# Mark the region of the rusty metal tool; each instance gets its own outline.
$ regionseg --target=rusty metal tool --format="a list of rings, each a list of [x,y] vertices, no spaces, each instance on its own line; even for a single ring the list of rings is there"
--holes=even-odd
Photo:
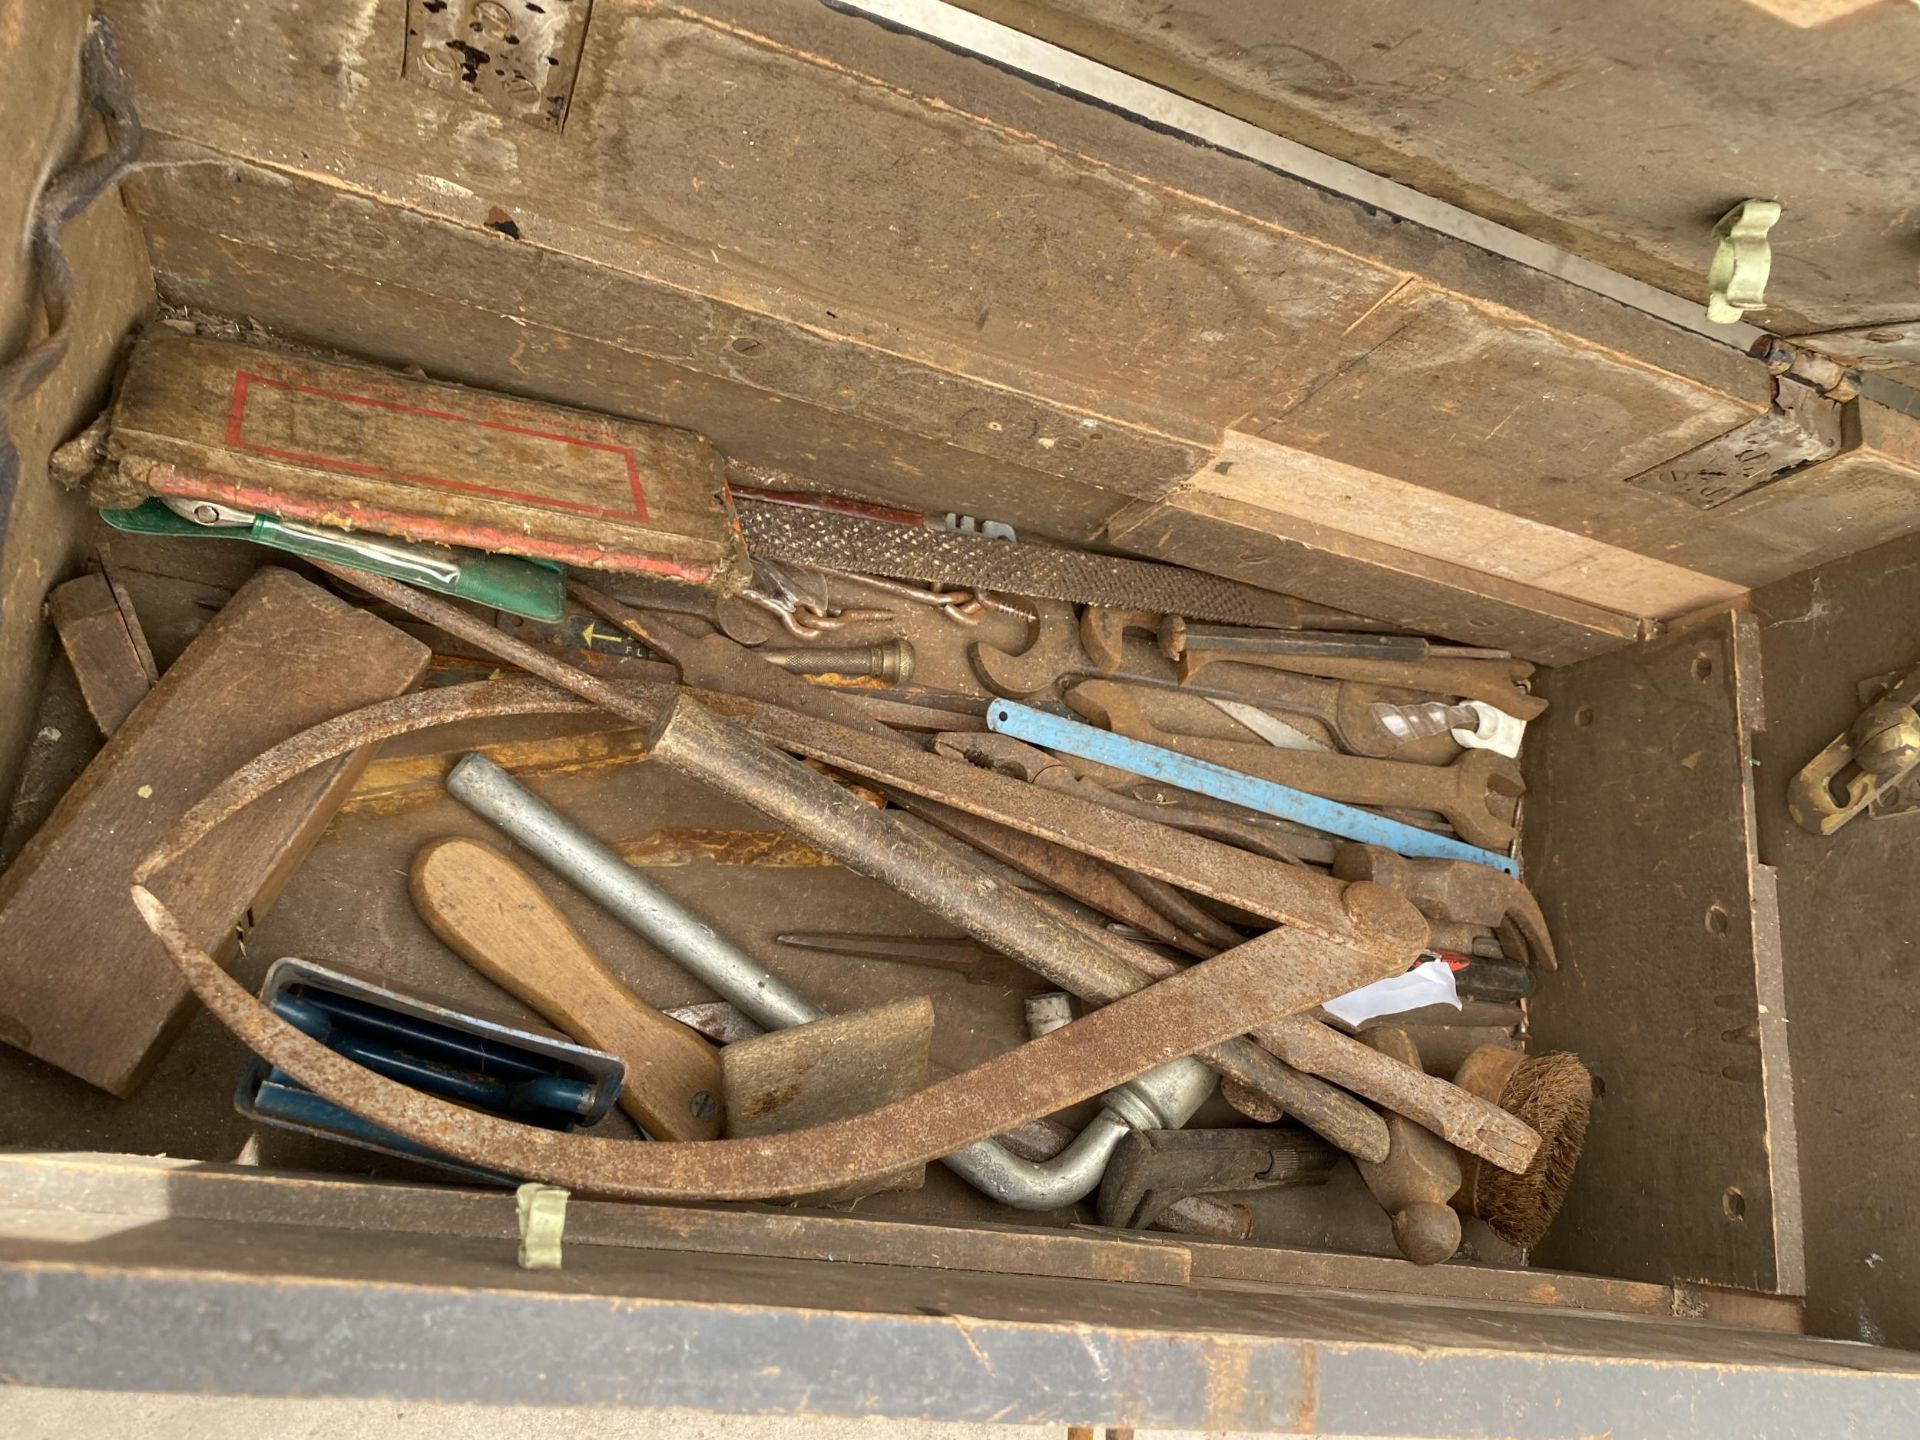
[[[1524,1170],[1540,1145],[1539,1137],[1509,1113],[1445,1081],[1375,1051],[1362,1042],[1302,1015],[1255,1029],[1252,1034],[1264,1051],[1423,1125],[1461,1149],[1514,1174]],[[1176,972],[1183,962],[1160,950],[1105,935],[1097,937],[1118,952],[1141,977],[1163,977]],[[1250,1118],[1267,1124],[1287,1117],[1285,1108],[1273,1106],[1230,1071],[1223,1071],[1222,1093],[1235,1108]],[[1365,1155],[1342,1144],[1357,1159],[1383,1160],[1386,1150]],[[1337,1145],[1340,1141],[1317,1124],[1308,1125]],[[1296,1111],[1293,1117],[1307,1123],[1304,1114]]]
[[[850,868],[890,884],[953,924],[1025,963],[1064,988],[1098,1004],[1137,988],[1144,976],[1116,950],[1117,942],[1104,942],[1061,915],[961,864],[945,851],[850,798],[837,786],[683,699],[668,703],[648,750],[653,759],[706,781],[731,797],[760,809]],[[1373,916],[1369,886],[1326,893],[1327,909],[1317,916],[1312,904],[1293,907],[1310,921],[1298,933],[1317,932],[1332,940],[1364,931],[1393,947],[1402,941],[1401,927],[1411,918],[1423,936],[1424,925],[1410,909]],[[1254,1072],[1262,1085],[1292,1090],[1291,1109],[1310,1123],[1331,1125],[1334,1112],[1323,1095],[1267,1068],[1256,1046],[1236,1044],[1211,1048],[1205,1057],[1228,1074]],[[894,749],[881,757],[946,766],[953,763]],[[1282,870],[1288,886],[1320,877]],[[1330,1139],[1353,1132],[1345,1123]],[[1089,807],[1110,821],[1123,818]]]
[[[1442,814],[1468,844],[1492,850],[1512,843],[1513,823],[1490,808],[1493,794],[1516,796],[1525,788],[1516,765],[1488,751],[1470,751],[1452,766],[1432,767],[1360,757],[1280,749],[1262,744],[1169,734],[1148,719],[1126,687],[1112,681],[1096,680],[1076,684],[1065,697],[1072,709],[1123,737],[1339,802],[1432,811]]]
[[[1029,597],[1144,609],[1227,623],[1284,627],[1370,625],[1365,619],[1253,586],[1173,565],[1101,554],[1054,545],[931,532],[916,514],[837,513],[790,503],[768,503],[768,493],[739,485],[732,487],[742,534],[752,554],[828,569],[839,569]]]
[[[583,607],[621,628],[678,666],[684,683],[781,705],[807,713],[828,715],[839,723],[877,735],[898,738],[887,725],[864,712],[848,697],[840,696],[756,659],[752,650],[718,633],[695,633],[684,624],[685,617],[637,611],[577,580],[568,580],[567,593]],[[531,671],[611,708],[604,690],[589,694],[562,676],[581,673],[556,658],[501,642],[503,637],[472,629],[461,637],[492,648]]]
[[[1212,953],[1220,946],[1202,947],[1192,938],[1193,932],[1127,883],[1127,872],[1110,868],[1093,856],[912,793],[881,786],[890,801],[1017,872],[1158,940],[1195,953]]]
[[[1130,816],[1209,838],[1292,866],[1303,862],[1291,843],[1295,837],[1273,830],[1250,818],[1185,803],[1161,803],[1112,790],[1074,772],[1058,756],[1010,736],[991,733],[953,732],[933,736],[934,753],[963,760],[971,765],[1085,800]],[[1334,847],[1329,843],[1323,863],[1330,863]]]
[[[958,974],[970,984],[1027,986],[1035,981],[1031,972],[969,937],[931,937],[843,932],[787,932],[775,936],[776,942],[799,950],[911,965]]]
[[[1315,872],[1281,867],[1255,856],[1056,794],[1044,798],[1023,784],[933,755],[886,746],[807,717],[770,711],[752,718],[758,735],[843,770],[911,790],[1065,843],[1246,910],[1324,933],[1324,927],[1341,923],[1327,903],[1335,899]],[[1504,1112],[1311,1021],[1300,1019],[1264,1028],[1255,1036],[1273,1055],[1426,1124],[1456,1145],[1505,1168],[1524,1169],[1538,1139]],[[1109,984],[1115,978],[1104,960],[1083,966],[1085,951],[1078,947],[1043,955],[1013,954],[1065,988],[1097,1001],[1083,986]],[[1329,1105],[1325,1095],[1297,1093],[1283,1108],[1340,1147],[1359,1154],[1353,1121]],[[1080,930],[1080,937],[1138,978],[1170,974],[1176,963],[1149,949]],[[1235,1044],[1209,1051],[1208,1061],[1238,1083],[1262,1050]],[[1298,1077],[1259,1074],[1260,1085],[1297,1085]],[[940,913],[940,894],[922,900]],[[1056,917],[1070,929],[1078,929],[1069,917]]]
[[[1390,1217],[1394,1238],[1403,1255],[1417,1265],[1441,1264],[1457,1251],[1462,1237],[1460,1217],[1450,1204],[1462,1185],[1461,1159],[1443,1139],[1402,1115],[1387,1118],[1393,1141],[1388,1159],[1381,1163],[1360,1162],[1358,1168],[1369,1190]],[[1367,1042],[1403,1065],[1418,1069],[1421,1060],[1416,1046],[1405,1029],[1384,1027],[1368,1031]]]
[[[1529,888],[1516,877],[1464,862],[1407,858],[1378,845],[1348,844],[1335,853],[1333,872],[1339,878],[1384,884],[1404,893],[1429,920],[1495,927],[1505,954],[1548,971],[1557,967],[1556,955],[1543,912]]]
[[[1361,945],[1333,945],[1280,929],[1080,1018],[1070,1025],[868,1114],[780,1135],[736,1141],[634,1143],[550,1131],[499,1120],[432,1097],[374,1074],[323,1046],[263,1007],[197,944],[153,892],[136,883],[131,896],[138,911],[205,1006],[249,1048],[314,1092],[406,1139],[476,1165],[610,1198],[682,1200],[753,1200],[795,1195],[877,1178],[951,1152],[1097,1094],[1268,1019],[1318,1003],[1332,991],[1368,983],[1403,946],[1367,928]]]
[[[1111,675],[1124,664],[1124,636],[1133,631],[1157,639],[1163,616],[1154,611],[1087,605],[1081,613],[1077,630],[1082,650],[1096,672]]]
[[[1118,1228],[1144,1229],[1160,1221],[1167,1210],[1192,1196],[1324,1184],[1339,1154],[1310,1134],[1298,1129],[1223,1128],[1219,1129],[1135,1132],[1124,1139],[1110,1163],[1099,1193],[1097,1213],[1101,1223]]]
[[[1480,1217],[1505,1241],[1528,1249],[1540,1243],[1569,1192],[1591,1118],[1594,1078],[1576,1056],[1563,1052],[1531,1056],[1507,1047],[1488,1045],[1469,1053],[1456,1072],[1454,1081],[1466,1090],[1501,1105],[1536,1129],[1543,1139],[1533,1162],[1522,1175],[1489,1169],[1472,1156],[1461,1158],[1462,1188],[1454,1203],[1462,1210]]]
[[[455,796],[569,880],[691,972],[772,1030],[809,1025],[823,1018],[823,1012],[622,861],[603,844],[521,786],[483,756],[470,753],[449,775],[446,788]],[[1203,1067],[1189,1060],[1157,1069],[1109,1093],[1103,1112],[1055,1167],[1025,1167],[990,1144],[973,1145],[943,1159],[948,1166],[993,1197],[1022,1208],[1050,1209],[1076,1200],[1096,1184],[1112,1144],[1132,1125],[1176,1126],[1185,1122],[1213,1087]],[[990,889],[997,883],[962,860],[953,861]],[[812,786],[840,789],[813,771],[798,767]],[[860,801],[851,801],[869,814],[879,814]],[[921,843],[932,843],[916,832],[907,832]]]
[[[652,760],[701,780],[761,811],[848,866],[891,885],[965,931],[1013,956],[1082,997],[1102,1004],[1137,987],[1139,979],[1125,963],[1043,908],[961,864],[939,845],[900,826],[850,796],[839,786],[683,696],[664,704],[647,750]],[[1377,943],[1417,939],[1413,954],[1424,948],[1425,926],[1407,901],[1381,886],[1349,886],[1306,871],[1272,871],[1293,893],[1287,908],[1299,929],[1339,944],[1352,943],[1358,926],[1378,933]],[[880,752],[881,769],[892,759],[945,769],[953,763],[935,757],[892,750]],[[785,744],[794,732],[783,717],[771,717],[773,741]],[[1085,836],[1069,832],[1056,839],[1098,853]],[[1095,810],[1110,827],[1124,818]],[[1162,878],[1176,879],[1156,860]],[[1375,895],[1382,897],[1380,914],[1373,911]]]
[[[197,947],[164,905],[138,882],[132,895],[137,909],[199,996],[260,1053],[315,1089],[332,1088],[332,1098],[343,1099],[358,1113],[424,1144],[437,1144],[459,1157],[484,1148],[487,1162],[499,1163],[504,1155],[519,1157],[514,1141],[527,1139],[517,1126],[494,1130],[466,1116],[348,1067],[330,1066],[330,1056],[269,1015],[221,973],[210,957]],[[411,704],[391,707],[370,723],[361,715],[339,717],[276,748],[276,755],[259,757],[194,808],[192,813],[206,826],[206,818],[244,807],[260,794],[348,747],[364,742],[366,735],[384,728],[396,734],[435,717],[436,710],[451,711],[459,707],[445,704],[443,691],[441,705],[413,696]],[[1366,956],[1364,962],[1338,943],[1325,955],[1309,941],[1306,956],[1330,962],[1350,989],[1353,971],[1378,970],[1379,950],[1400,951],[1423,926],[1402,902],[1386,903],[1387,892],[1361,885],[1344,892],[1348,920],[1339,939],[1356,941]],[[527,1169],[525,1173],[557,1183],[615,1193],[657,1194],[670,1199],[684,1193],[686,1175],[648,1175],[649,1162],[635,1162],[629,1157],[608,1157],[595,1153],[560,1157],[575,1162]],[[508,658],[563,675],[574,690],[625,717],[637,720],[648,714],[645,705],[520,643],[500,643]],[[761,1166],[752,1179],[743,1180],[716,1161],[708,1173],[721,1176],[716,1184],[693,1184],[692,1194],[727,1193],[728,1176],[748,1194],[790,1194],[820,1187],[794,1183],[792,1170],[767,1175],[767,1164],[781,1147],[767,1145],[740,1159],[741,1166]],[[455,633],[484,632],[484,628],[458,610],[383,580],[362,587]],[[849,1142],[857,1157],[850,1173],[837,1177],[844,1182],[879,1176],[917,1157],[894,1146],[883,1159],[876,1159],[873,1137],[856,1126]],[[1262,978],[1271,985],[1288,969],[1285,947],[1275,951],[1275,940],[1296,941],[1302,937],[1278,930],[1230,953],[1249,955],[1264,971]],[[821,776],[787,761],[791,778],[803,788],[824,786],[839,802],[852,804],[862,816],[878,817]],[[176,834],[171,847],[163,843],[135,869],[143,879],[179,855],[188,842]],[[933,1115],[953,1129],[953,1091],[966,1091],[963,1085],[932,1086],[924,1095],[935,1100]],[[525,712],[525,697],[495,695],[474,708],[494,708],[497,713]],[[1151,1074],[1164,1074],[1183,1069],[1168,1062],[1187,1050],[1173,1050],[1151,1063]],[[1239,977],[1241,970],[1215,961],[1204,962],[1218,978]],[[879,1113],[884,1116],[906,1110],[917,1120],[925,1117],[907,1100]],[[1078,1033],[1086,1044],[1090,1026],[1081,1021],[1059,1033],[1063,1037]],[[1008,1063],[997,1078],[1027,1079],[1017,1064]],[[436,1118],[443,1123],[408,1126],[425,1110],[427,1120]],[[991,1125],[981,1138],[1017,1122]],[[1042,1107],[1050,1111],[1068,1098],[1063,1091],[1061,1099]],[[962,866],[962,873],[984,881],[985,877]],[[1257,1073],[1258,1067],[1240,1066],[1240,1074]],[[478,1123],[482,1133],[476,1137],[466,1128]],[[1123,1087],[1109,1092],[1110,1103],[1121,1095]],[[1286,1090],[1268,1080],[1268,1091]],[[1140,1108],[1151,1118],[1153,1109],[1143,1103]],[[712,723],[724,734],[727,727],[717,720]],[[1139,1006],[1122,1004],[1121,1009],[1139,1011]],[[1143,1018],[1134,1013],[1127,1018],[1136,1024]],[[453,1120],[454,1132],[448,1134],[445,1122]],[[1183,991],[1178,1001],[1194,1004]],[[187,832],[193,827],[184,821],[178,830]],[[1379,906],[1369,903],[1373,896],[1382,897]],[[674,708],[670,705],[663,719],[670,719]],[[650,750],[658,751],[658,733]],[[948,1147],[935,1145],[933,1154]],[[798,1164],[798,1154],[786,1157]],[[657,1179],[658,1189],[647,1188]],[[677,1179],[684,1190],[673,1188]],[[1183,1074],[1198,1067],[1185,1066]]]
[[[755,652],[761,660],[798,675],[836,675],[852,678],[878,677],[890,685],[904,685],[911,677],[916,657],[911,643],[899,637],[860,644],[754,645]],[[502,627],[549,645],[635,661],[650,658],[652,649],[623,626],[603,624],[605,614],[569,612],[554,622],[525,620],[505,612]],[[647,606],[670,615],[687,617],[706,629],[716,622],[689,603],[661,604],[648,588]],[[634,602],[604,595],[605,599],[630,610]],[[709,611],[733,601],[716,602],[703,595]],[[852,619],[867,618],[854,611]],[[885,612],[871,612],[886,619]],[[685,588],[660,585],[664,589]]]
[[[867,692],[842,693],[758,660],[754,651],[722,634],[703,630],[689,616],[636,610],[576,580],[568,580],[568,594],[582,606],[673,662],[685,684],[783,705],[807,713],[828,715],[842,724],[899,739],[888,720],[907,728],[924,728],[937,711],[928,704],[938,693],[915,689],[912,704]],[[576,675],[583,672],[556,657],[478,622],[450,618],[448,623],[463,625],[459,636],[552,681],[557,670]],[[967,728],[964,717],[955,728]]]
[[[1191,954],[1210,954],[1238,943],[1244,937],[1231,926],[1195,903],[1179,888],[1155,877],[1124,869],[1115,872],[1123,885],[1147,903],[1180,933],[1171,943]]]
[[[1891,685],[1860,713],[1848,730],[1827,745],[1792,778],[1787,787],[1788,810],[1798,825],[1816,835],[1831,835],[1920,766],[1920,666]]]
[[[1533,673],[1533,665],[1519,660],[1432,658],[1421,660],[1386,660],[1202,651],[1190,647],[1177,664],[1182,684],[1192,682],[1218,663],[1232,663],[1335,679],[1359,681],[1485,701],[1524,721],[1536,718],[1546,709],[1546,700],[1516,688]]]
[[[1376,705],[1409,700],[1414,692],[1355,681],[1342,681],[1272,669],[1234,668],[1227,666],[1184,688],[1213,699],[1219,687],[1236,681],[1235,700],[1310,718],[1324,726],[1346,752],[1376,758],[1402,757],[1428,763],[1444,762],[1457,753],[1457,746],[1430,738],[1408,742],[1397,737],[1375,710]]]
[[[722,1133],[721,1068],[715,1049],[694,1032],[646,1005],[612,974],[530,875],[497,849],[457,836],[428,843],[416,856],[409,877],[414,905],[433,932],[468,963],[576,1040],[619,1057],[628,1072],[618,1103],[652,1135],[671,1140],[707,1140]]]
[[[1081,653],[1072,605],[1056,600],[1036,599],[1033,637],[1027,649],[1016,655],[982,643],[975,643],[970,650],[973,665],[984,683],[996,694],[1017,697],[1033,696],[1060,682],[1066,676],[1083,673],[1089,664]]]
[[[456,607],[393,582],[342,570],[329,573],[558,685],[577,699],[547,689],[508,681],[488,683],[465,695],[446,690],[408,697],[385,707],[337,717],[257,758],[194,807],[136,870],[136,880],[152,875],[257,793],[332,757],[367,743],[453,719],[485,714],[570,713],[596,707],[635,721],[653,718],[668,687],[642,684],[615,686],[499,632]],[[1386,1135],[1380,1118],[1339,1091],[1292,1068],[1243,1038],[1213,1048],[1208,1060],[1245,1089],[1293,1115],[1354,1155],[1384,1154]],[[754,667],[746,649],[715,636],[731,653],[717,669],[742,671],[741,687],[798,685],[800,708],[793,712],[774,704],[755,712],[761,724],[776,717],[862,744],[900,760],[929,758],[881,725],[872,725],[856,708],[852,717],[862,728],[837,725],[811,712],[845,706],[846,698],[823,693],[767,666]],[[1464,1128],[1456,1143],[1472,1150],[1478,1141]],[[1351,922],[1342,917],[1334,934],[1348,934]],[[739,698],[722,696],[715,702],[740,707]],[[618,617],[622,608],[596,595]],[[1215,847],[1225,857],[1237,853],[1226,847]],[[1097,806],[1083,813],[1102,815]]]
[[[1154,689],[1178,689],[1223,705],[1248,705],[1305,716],[1324,725],[1346,751],[1382,759],[1402,752],[1407,742],[1388,729],[1373,712],[1374,705],[1418,698],[1410,690],[1325,679],[1268,668],[1228,667],[1185,682],[1171,666],[1165,672],[1152,667],[1165,662],[1155,649],[1128,656],[1124,637],[1137,631],[1156,638],[1164,618],[1153,612],[1089,606],[1082,611],[1078,628],[1079,654],[1087,663],[1079,669],[1063,640],[1036,638],[1035,647],[1047,645],[1052,654],[1068,657],[1069,675],[1088,674]],[[1458,748],[1444,740],[1414,741],[1404,757],[1437,764],[1451,758]]]
[[[1165,616],[1155,632],[1161,653],[1176,662],[1189,653],[1219,656],[1238,654],[1394,660],[1423,660],[1430,654],[1430,643],[1421,637],[1390,634],[1365,634],[1309,630],[1283,631],[1250,627],[1199,624],[1174,615]]]
[[[898,637],[880,642],[831,646],[758,647],[756,653],[760,659],[796,675],[809,676],[839,676],[878,679],[890,686],[907,683],[914,671],[915,653],[910,642]]]

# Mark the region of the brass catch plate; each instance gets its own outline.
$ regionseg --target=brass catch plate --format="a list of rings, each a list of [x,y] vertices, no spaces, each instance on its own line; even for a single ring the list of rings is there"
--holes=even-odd
[[[405,74],[437,91],[461,95],[506,117],[557,131],[563,127],[574,92],[592,0],[408,0]]]
[[[1849,433],[1847,406],[1822,394],[1817,388],[1791,378],[1783,378],[1778,384],[1776,400],[1770,410],[1745,423],[1627,481],[1638,488],[1681,501],[1703,510],[1716,508],[1838,454],[1858,442]]]

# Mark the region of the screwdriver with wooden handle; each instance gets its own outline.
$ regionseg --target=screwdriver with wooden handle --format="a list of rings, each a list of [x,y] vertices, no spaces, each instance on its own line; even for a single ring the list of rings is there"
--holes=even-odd
[[[416,853],[409,885],[416,909],[438,937],[473,966],[575,1040],[618,1056],[628,1070],[618,1104],[650,1134],[665,1141],[717,1139],[723,1126],[721,1066],[718,1052],[695,1032],[642,1002],[606,968],[576,929],[527,872],[494,847],[455,836],[431,842]]]

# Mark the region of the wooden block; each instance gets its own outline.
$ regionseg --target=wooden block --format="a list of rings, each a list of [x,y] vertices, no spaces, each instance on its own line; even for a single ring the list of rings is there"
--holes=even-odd
[[[188,1009],[189,989],[130,903],[132,869],[196,799],[258,752],[325,718],[404,692],[425,669],[428,647],[288,571],[261,569],[192,643],[89,766],[0,881],[0,1038],[119,1096],[132,1093]],[[269,904],[348,791],[370,752],[363,751],[311,771],[231,819],[151,884],[196,940],[223,960],[236,953],[240,927]]]
[[[326,363],[312,357],[154,330],[136,343],[112,408],[108,452],[119,473],[95,484],[97,493],[124,505],[147,493],[220,501],[246,510],[594,567],[636,571],[731,592],[749,574],[716,450],[698,434],[408,376],[370,366]]]
[[[913,1093],[926,1085],[933,1010],[931,999],[920,996],[739,1041],[721,1051],[728,1136],[732,1138],[787,1132],[858,1115]],[[924,1183],[924,1165],[917,1165],[878,1180],[799,1198],[809,1203],[838,1203],[886,1190],[917,1189]]]
[[[87,708],[104,736],[111,736],[158,681],[158,670],[126,589],[102,573],[86,574],[56,588],[48,595],[48,612],[75,673]]]

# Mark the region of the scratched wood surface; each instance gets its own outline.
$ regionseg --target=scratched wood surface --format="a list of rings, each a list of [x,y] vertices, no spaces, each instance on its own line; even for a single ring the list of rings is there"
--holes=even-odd
[[[188,1010],[185,984],[134,910],[127,890],[134,866],[172,822],[216,780],[266,746],[330,715],[404,691],[425,666],[426,647],[284,570],[266,569],[242,589],[119,729],[0,881],[0,1038],[117,1095],[131,1093]],[[232,957],[245,921],[265,908],[324,825],[364,758],[348,757],[304,777],[222,827],[187,860],[156,878],[153,886],[197,939],[217,954]]]

